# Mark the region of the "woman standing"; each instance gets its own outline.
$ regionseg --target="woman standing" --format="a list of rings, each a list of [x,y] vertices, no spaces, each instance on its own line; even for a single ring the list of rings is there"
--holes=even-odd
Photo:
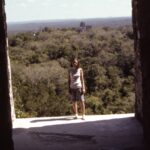
[[[82,119],[85,119],[85,105],[84,101],[85,101],[84,97],[85,91],[85,84],[84,79],[83,70],[80,66],[79,62],[77,58],[73,58],[75,59],[72,59],[71,63],[71,67],[69,71],[68,84],[69,82],[69,91],[70,97],[72,101],[73,105],[73,109],[75,114],[75,119],[79,118],[78,117],[78,102],[80,102],[82,117]]]

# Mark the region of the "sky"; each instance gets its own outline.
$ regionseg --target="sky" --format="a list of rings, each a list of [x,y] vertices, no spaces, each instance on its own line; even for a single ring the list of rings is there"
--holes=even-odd
[[[45,20],[66,19],[70,19],[91,18],[96,18],[117,17],[122,17],[131,16],[131,0],[5,0],[5,7],[7,18],[7,22],[19,22],[24,21]]]

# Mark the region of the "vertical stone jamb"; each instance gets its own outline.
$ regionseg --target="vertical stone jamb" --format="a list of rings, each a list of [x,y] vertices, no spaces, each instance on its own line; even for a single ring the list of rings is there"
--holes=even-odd
[[[150,1],[148,0],[133,0],[133,25],[135,37],[135,42],[136,60],[136,70],[137,82],[136,80],[137,86],[137,90],[138,88],[141,90],[137,91],[139,90],[136,91],[137,103],[137,109],[136,111],[137,115],[141,117],[142,119],[144,135],[145,139],[147,143],[150,143]],[[139,76],[138,72],[141,72],[141,75]],[[141,113],[141,109],[142,107],[142,111]]]
[[[139,45],[140,33],[138,27],[139,29],[138,24],[138,4],[137,0],[132,0],[132,21],[134,37],[134,42],[135,58],[135,114],[136,118],[137,118],[141,121],[143,120],[143,116],[142,107],[143,103],[142,102],[142,78],[141,65],[141,61]]]
[[[8,70],[9,84],[9,94],[10,98],[11,112],[11,117],[13,122],[16,118],[15,111],[13,96],[12,85],[11,69],[11,67],[9,55],[8,49],[9,51],[8,42],[8,37],[7,39],[7,56],[8,66]]]
[[[7,32],[6,20],[5,9],[4,4],[5,6],[5,2],[4,0],[0,0],[0,149],[7,150],[14,150],[13,146],[12,133],[12,129],[11,112],[10,101],[10,97],[9,92],[10,94],[9,83],[8,64],[7,49]]]

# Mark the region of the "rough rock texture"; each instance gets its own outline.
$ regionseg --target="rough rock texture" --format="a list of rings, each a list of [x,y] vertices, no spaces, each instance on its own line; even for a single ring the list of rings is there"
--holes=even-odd
[[[7,36],[6,31],[7,31],[6,26],[6,18],[4,8],[4,0],[0,0],[0,149],[2,148],[5,150],[13,150],[12,132],[11,111],[10,106],[9,83],[8,65],[7,48],[7,43],[6,38]]]
[[[133,0],[132,3],[133,10],[132,11],[133,16],[132,18],[133,24],[134,40],[135,38],[134,42],[135,56],[135,83],[136,97],[135,106],[136,116],[141,122],[143,118],[142,105],[142,78],[141,65],[141,61],[139,45],[138,41],[139,39],[139,29],[137,19],[138,19],[137,4],[137,0]]]
[[[13,122],[16,118],[14,104],[13,94],[12,87],[12,82],[11,71],[11,67],[9,55],[8,50],[8,37],[7,39],[7,55],[8,67],[7,71],[8,69],[8,73],[9,87],[8,85],[9,91],[10,102],[11,110],[11,116]]]
[[[132,1],[133,7],[133,26],[135,38],[135,43],[136,63],[136,74],[135,72],[136,80],[136,116],[142,120],[144,133],[144,136],[148,144],[149,142],[150,144],[150,1],[148,0],[134,0]]]

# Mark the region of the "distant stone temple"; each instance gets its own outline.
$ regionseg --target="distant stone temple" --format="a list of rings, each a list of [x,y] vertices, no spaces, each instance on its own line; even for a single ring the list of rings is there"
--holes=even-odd
[[[80,24],[79,31],[82,32],[92,29],[92,26],[90,25],[86,25],[86,23],[84,22],[80,22]]]

